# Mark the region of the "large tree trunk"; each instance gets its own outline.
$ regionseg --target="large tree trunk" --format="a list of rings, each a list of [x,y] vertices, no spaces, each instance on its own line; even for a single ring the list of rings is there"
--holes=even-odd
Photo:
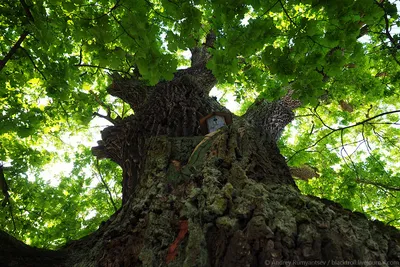
[[[123,170],[123,207],[94,233],[80,240],[71,242],[57,252],[48,255],[46,251],[26,250],[26,246],[0,234],[0,248],[14,243],[7,253],[0,252],[0,261],[8,266],[225,266],[340,266],[351,264],[355,266],[400,266],[400,232],[379,222],[368,221],[364,215],[346,210],[334,203],[300,194],[278,149],[276,143],[283,129],[294,117],[292,110],[299,104],[287,97],[273,103],[258,100],[242,118],[234,117],[234,123],[206,136],[201,136],[198,123],[201,118],[214,111],[229,112],[213,98],[208,97],[208,92],[216,83],[215,79],[205,66],[208,56],[204,48],[192,49],[193,56],[191,68],[178,71],[172,81],[160,83],[153,87],[146,86],[136,78],[115,77],[109,92],[129,103],[135,111],[135,115],[124,119],[116,120],[115,125],[105,129],[102,134],[102,140],[93,151],[98,158],[109,158],[119,164]],[[23,256],[17,257],[19,250],[24,251]]]

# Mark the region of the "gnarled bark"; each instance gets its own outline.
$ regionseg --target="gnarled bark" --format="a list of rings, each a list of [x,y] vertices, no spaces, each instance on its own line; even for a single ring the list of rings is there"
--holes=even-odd
[[[124,206],[120,212],[97,232],[86,240],[74,242],[64,249],[71,255],[68,265],[95,266],[286,266],[333,266],[345,266],[346,262],[356,266],[373,265],[400,266],[400,235],[398,231],[379,222],[369,222],[364,215],[343,209],[340,205],[313,197],[301,195],[293,182],[288,169],[274,142],[270,142],[263,131],[239,120],[234,124],[205,137],[149,137],[145,142],[147,148],[145,168],[136,192]],[[178,239],[182,222],[188,222],[188,231],[182,239]],[[175,240],[179,241],[176,249],[171,249]]]

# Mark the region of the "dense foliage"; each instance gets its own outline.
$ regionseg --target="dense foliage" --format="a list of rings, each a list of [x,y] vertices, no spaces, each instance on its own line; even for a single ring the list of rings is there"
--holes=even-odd
[[[0,161],[8,189],[3,185],[4,200],[0,212],[0,226],[24,241],[39,246],[55,247],[71,239],[76,239],[92,231],[120,205],[120,170],[108,161],[96,162],[91,155],[89,134],[101,131],[91,121],[94,117],[111,118],[128,116],[131,112],[125,104],[107,95],[106,88],[112,71],[128,76],[135,71],[150,84],[172,79],[175,69],[189,64],[183,56],[183,51],[202,43],[207,33],[213,31],[217,37],[215,45],[210,50],[213,56],[208,65],[218,80],[220,90],[234,94],[242,104],[241,114],[257,96],[273,100],[285,94],[282,88],[290,84],[303,106],[297,113],[297,117],[280,141],[281,151],[290,166],[308,166],[317,171],[319,177],[297,181],[303,192],[337,201],[349,209],[364,212],[373,219],[378,219],[395,226],[400,226],[399,119],[400,58],[398,54],[400,37],[396,27],[400,24],[396,3],[385,0],[304,0],[242,0],[238,1],[204,0],[183,1],[173,0],[112,1],[104,0],[22,0],[0,2]],[[47,171],[58,162],[66,162],[67,171],[49,178],[54,172]],[[71,146],[65,143],[72,136],[77,136]]]

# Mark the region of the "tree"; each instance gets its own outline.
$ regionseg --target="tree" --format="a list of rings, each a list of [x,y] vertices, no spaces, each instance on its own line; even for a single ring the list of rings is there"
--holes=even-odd
[[[165,266],[226,266],[327,265],[400,265],[400,243],[398,230],[357,212],[383,205],[383,213],[370,212],[369,216],[381,217],[389,224],[399,226],[397,195],[399,191],[397,161],[398,112],[398,35],[391,30],[398,21],[396,4],[386,1],[201,1],[83,1],[22,1],[0,4],[2,11],[0,25],[4,33],[0,66],[1,92],[1,160],[12,165],[1,169],[0,183],[5,197],[3,213],[9,217],[3,221],[4,228],[35,245],[54,239],[54,232],[47,230],[45,238],[39,237],[38,226],[27,223],[38,219],[46,227],[67,230],[60,240],[44,247],[64,246],[55,251],[29,247],[4,232],[0,232],[1,261],[10,266]],[[85,131],[93,115],[107,119],[112,125],[102,130],[102,138],[92,150],[94,161],[87,148],[77,153],[70,179],[63,179],[57,188],[45,185],[39,171],[58,154],[44,147],[43,136],[51,136],[60,139],[66,131]],[[234,91],[239,100],[245,98],[241,114],[233,115],[233,123],[209,134],[201,134],[199,120],[212,112],[231,113],[208,93],[218,82],[219,88]],[[91,182],[83,175],[86,166],[95,168],[107,192],[88,199],[85,187]],[[122,206],[119,210],[110,184],[119,174],[116,163],[122,171]],[[90,206],[102,214],[91,222],[82,216],[82,210]],[[301,194],[298,187],[304,192],[339,200],[349,210],[331,201]],[[98,222],[114,212],[95,232],[87,234]],[[67,223],[60,223],[55,215],[64,209]],[[189,63],[179,53],[190,48],[191,58]],[[36,183],[29,183],[25,176],[32,171],[37,178]],[[349,146],[366,144],[363,152]],[[294,109],[298,117],[284,133],[284,127],[295,119]],[[291,174],[306,181],[294,182]],[[359,41],[364,36],[370,36],[368,43]],[[295,137],[293,130],[303,131],[302,135]],[[347,167],[340,168],[340,155]],[[342,154],[333,151],[338,146]],[[106,86],[108,75],[112,82]]]

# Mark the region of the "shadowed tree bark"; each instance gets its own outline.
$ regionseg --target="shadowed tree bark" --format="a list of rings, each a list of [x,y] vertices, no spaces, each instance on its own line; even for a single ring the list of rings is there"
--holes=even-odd
[[[211,112],[219,111],[230,112],[207,94],[217,81],[205,65],[209,57],[207,49],[212,46],[214,38],[211,34],[202,47],[192,49],[192,67],[176,71],[173,81],[162,81],[153,87],[147,86],[137,77],[124,78],[116,76],[108,90],[111,95],[118,97],[130,105],[135,112],[133,116],[117,120],[115,125],[104,129],[98,146],[93,148],[93,154],[99,159],[108,158],[119,164],[123,171],[123,207],[95,232],[80,240],[71,242],[57,252],[48,252],[30,248],[2,233],[0,237],[0,246],[9,248],[6,253],[0,252],[0,261],[7,266],[228,266],[341,266],[351,264],[355,266],[400,266],[400,232],[379,222],[368,221],[364,215],[351,212],[332,202],[300,194],[291,176],[290,171],[278,149],[276,142],[284,128],[294,117],[293,110],[301,103],[291,99],[291,92],[280,100],[270,103],[263,100],[256,101],[242,118],[234,117],[233,124],[205,136],[200,133],[199,120]],[[16,256],[19,251],[23,251],[23,257]]]

